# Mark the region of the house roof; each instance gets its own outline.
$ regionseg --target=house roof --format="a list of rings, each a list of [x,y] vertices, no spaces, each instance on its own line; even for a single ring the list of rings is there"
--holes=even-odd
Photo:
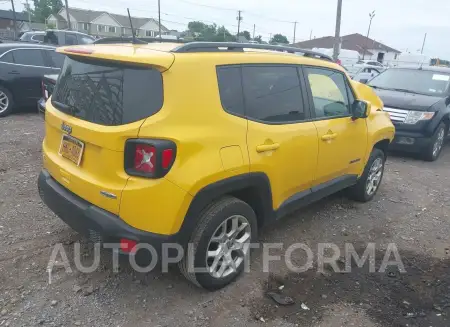
[[[77,22],[84,22],[88,23],[91,22],[100,16],[104,14],[108,14],[114,19],[122,26],[127,28],[131,28],[129,19],[127,15],[122,15],[110,13],[104,11],[84,10],[86,9],[74,8],[70,7],[69,10],[70,15],[74,17]],[[158,26],[158,22],[153,18],[149,18],[133,17],[132,15],[131,20],[132,18],[133,27],[137,29],[146,24],[147,22],[152,21]],[[165,32],[169,30],[166,27],[161,24],[161,29]],[[63,16],[64,20],[67,19]]]
[[[366,50],[365,54],[371,55],[370,51],[367,50],[368,49],[380,50],[388,52],[402,53],[395,49],[374,40],[366,37],[358,33],[348,35],[344,36],[340,39],[342,39],[341,48],[344,49],[358,51],[359,53],[363,53],[365,48]],[[296,43],[293,45],[300,48],[312,49],[313,48],[333,48],[335,38],[332,36],[323,37],[314,39]]]
[[[9,10],[0,10],[0,18],[13,20],[14,18],[13,11]],[[28,17],[27,13],[23,12],[16,12],[16,20],[19,21],[28,21]]]
[[[104,13],[106,13],[102,11],[98,11],[88,10],[70,7],[69,10],[70,15],[74,17],[77,22],[84,22],[88,23],[90,22]],[[66,17],[63,18],[66,19]]]

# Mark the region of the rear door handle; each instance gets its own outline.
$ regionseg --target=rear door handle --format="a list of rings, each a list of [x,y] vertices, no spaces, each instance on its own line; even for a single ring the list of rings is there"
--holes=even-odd
[[[280,147],[280,144],[278,143],[273,143],[271,144],[267,144],[259,145],[256,147],[256,151],[259,153],[264,152],[276,150]]]
[[[337,137],[337,133],[333,133],[331,134],[326,134],[321,137],[321,138],[323,141],[327,141],[335,139]]]

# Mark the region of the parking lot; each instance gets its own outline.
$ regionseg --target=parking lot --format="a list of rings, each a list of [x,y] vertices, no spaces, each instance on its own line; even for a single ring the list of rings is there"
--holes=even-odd
[[[450,326],[450,144],[446,145],[438,162],[431,163],[398,154],[390,156],[380,191],[371,203],[361,204],[347,200],[343,194],[332,196],[298,212],[262,231],[259,242],[284,243],[285,248],[297,241],[317,250],[317,243],[334,243],[343,248],[345,243],[352,243],[356,249],[364,250],[368,242],[376,243],[377,257],[382,257],[389,243],[396,243],[407,273],[389,270],[384,273],[368,273],[365,268],[355,268],[349,273],[318,273],[316,268],[301,274],[290,272],[283,261],[270,263],[271,274],[263,272],[260,252],[256,251],[252,260],[251,272],[245,274],[229,287],[214,293],[203,291],[190,284],[174,269],[165,274],[157,272],[137,275],[123,259],[118,273],[112,272],[110,254],[103,250],[100,269],[88,275],[73,270],[70,274],[63,269],[53,271],[51,285],[46,268],[54,245],[63,242],[71,262],[75,242],[82,242],[83,263],[89,264],[93,257],[93,246],[73,232],[42,203],[37,192],[36,181],[41,168],[41,144],[44,134],[43,120],[34,113],[21,113],[0,119],[0,326],[297,326],[330,327],[345,326]],[[278,306],[263,294],[274,283],[284,286],[283,293],[293,298],[296,304],[289,306]],[[292,258],[294,262],[304,262],[304,251],[295,251]],[[311,310],[302,309],[302,303]]]

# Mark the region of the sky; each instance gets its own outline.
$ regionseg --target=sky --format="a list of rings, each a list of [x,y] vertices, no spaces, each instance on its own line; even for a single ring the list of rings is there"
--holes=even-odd
[[[161,18],[163,25],[171,29],[186,30],[188,21],[197,20],[210,24],[214,22],[219,25],[224,25],[233,33],[237,33],[237,20],[238,10],[242,10],[241,30],[248,30],[252,35],[255,24],[255,35],[261,35],[267,42],[271,34],[281,33],[287,36],[291,43],[294,38],[294,22],[297,20],[296,41],[306,40],[310,38],[334,35],[336,20],[337,0],[213,0],[161,0]],[[450,0],[343,0],[341,31],[341,35],[356,33],[366,35],[369,22],[369,12],[375,11],[369,37],[403,52],[417,53],[421,48],[425,33],[428,33],[423,54],[450,60],[450,22],[448,18],[450,10]],[[107,11],[125,15],[128,6],[133,16],[158,18],[157,0],[69,0],[69,6],[87,9]],[[11,9],[11,3],[6,0],[0,0],[0,9]],[[16,10],[21,11],[23,7],[22,1],[15,0]]]

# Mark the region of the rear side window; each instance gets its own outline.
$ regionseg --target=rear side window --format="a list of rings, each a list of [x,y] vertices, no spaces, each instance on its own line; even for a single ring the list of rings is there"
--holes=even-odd
[[[219,67],[217,70],[218,82],[220,94],[221,102],[224,109],[228,112],[242,116],[244,115],[244,105],[242,85],[241,76],[241,67]]]
[[[44,40],[44,35],[42,34],[35,34],[37,35],[33,35],[31,38],[31,39],[36,41],[43,42]]]
[[[158,70],[147,67],[127,65],[101,61],[78,59],[67,57],[62,70],[52,98],[53,105],[58,109],[72,116],[101,125],[115,126],[134,122],[150,116],[159,111],[163,103],[163,90],[162,75]]]
[[[293,66],[246,66],[242,67],[243,85],[246,113],[247,117],[262,121],[279,123],[293,121],[300,121],[305,119],[305,114],[299,77],[297,68]]]

